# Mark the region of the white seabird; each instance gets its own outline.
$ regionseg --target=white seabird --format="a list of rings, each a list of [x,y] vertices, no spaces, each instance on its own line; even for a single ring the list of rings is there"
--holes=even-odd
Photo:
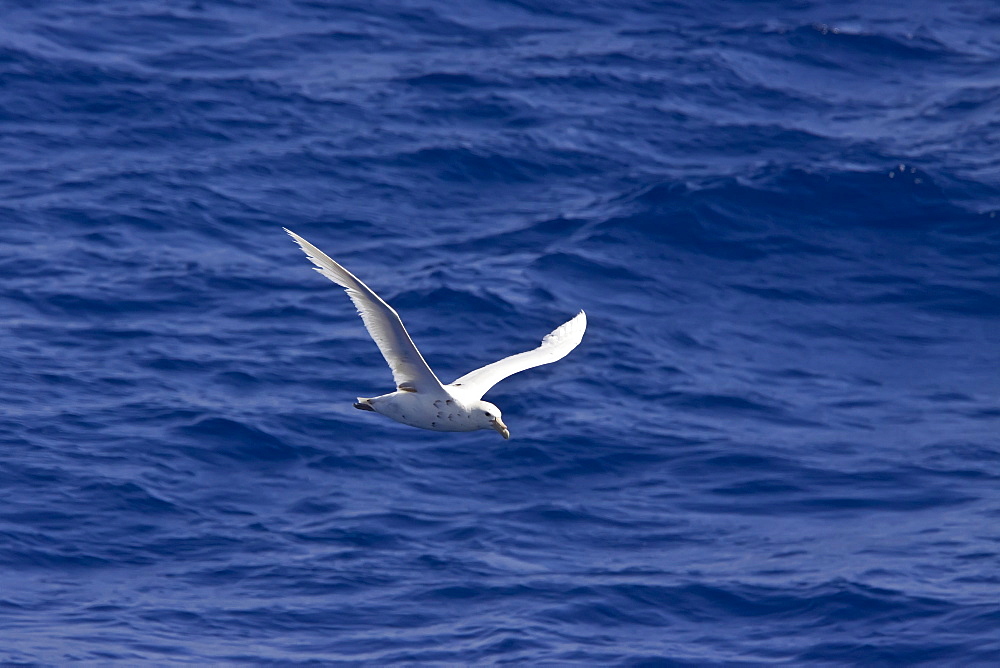
[[[573,318],[544,337],[538,348],[510,356],[464,375],[448,385],[443,385],[427,364],[409,336],[397,312],[360,280],[302,237],[285,229],[316,266],[316,270],[345,289],[358,311],[367,329],[391,369],[397,388],[395,392],[372,398],[358,398],[354,408],[378,412],[401,423],[430,430],[454,432],[495,428],[506,440],[511,435],[496,405],[482,400],[482,396],[499,381],[517,372],[556,361],[564,357],[580,343],[586,328],[586,315],[582,310]]]

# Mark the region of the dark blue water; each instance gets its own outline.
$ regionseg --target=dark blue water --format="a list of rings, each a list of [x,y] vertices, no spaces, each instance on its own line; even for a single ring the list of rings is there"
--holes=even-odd
[[[0,22],[0,657],[8,664],[463,664],[690,666],[751,664],[994,665],[1000,656],[1000,112],[1000,12],[994,2],[555,2],[517,1],[427,2],[7,0]],[[585,342],[564,361],[507,379],[486,396],[501,408],[513,436],[423,432],[350,407],[355,398],[391,391],[391,375],[342,290],[315,273],[281,227],[303,234],[369,283],[397,308],[425,356],[444,381],[526,348],[583,307],[591,320]]]

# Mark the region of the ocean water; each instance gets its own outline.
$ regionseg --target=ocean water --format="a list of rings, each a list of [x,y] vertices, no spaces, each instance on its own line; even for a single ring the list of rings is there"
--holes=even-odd
[[[301,0],[6,0],[0,14],[0,661],[5,665],[298,665],[998,665],[1000,656],[1000,11],[994,2],[789,2],[484,0],[344,3]],[[591,321],[583,345],[562,361],[508,378],[486,396],[501,408],[513,436],[424,432],[352,408],[353,398],[391,391],[391,376],[344,293],[312,270],[281,226],[302,234],[361,277],[397,308],[427,360],[446,382],[497,358],[528,349],[582,307]]]

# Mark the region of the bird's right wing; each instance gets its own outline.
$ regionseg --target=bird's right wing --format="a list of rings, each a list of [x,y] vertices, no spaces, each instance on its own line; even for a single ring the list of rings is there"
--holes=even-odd
[[[419,391],[432,391],[442,388],[441,383],[425,361],[408,334],[396,311],[360,280],[305,239],[285,228],[286,232],[293,238],[316,266],[316,270],[337,284],[344,288],[356,307],[369,333],[376,343],[390,368],[397,386],[400,390]]]
[[[581,310],[576,316],[544,337],[540,346],[532,350],[508,357],[471,372],[454,381],[451,385],[461,387],[463,394],[479,399],[496,383],[513,374],[538,366],[551,363],[563,358],[581,343],[587,325],[586,314]]]

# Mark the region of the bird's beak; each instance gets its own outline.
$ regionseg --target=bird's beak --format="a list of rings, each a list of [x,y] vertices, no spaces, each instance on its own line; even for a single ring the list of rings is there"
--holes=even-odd
[[[505,440],[510,438],[510,433],[507,427],[501,420],[497,418],[492,418],[492,424],[493,428],[499,432]]]

